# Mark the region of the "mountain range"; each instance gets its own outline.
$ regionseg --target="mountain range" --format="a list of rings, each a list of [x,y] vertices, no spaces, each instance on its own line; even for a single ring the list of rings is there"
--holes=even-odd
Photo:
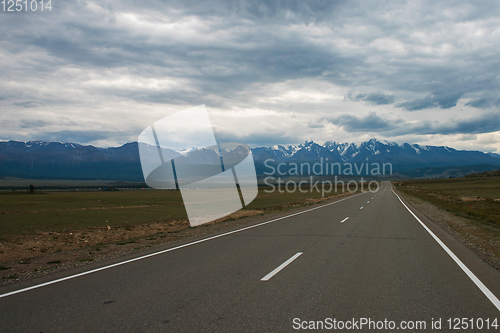
[[[328,141],[321,145],[312,141],[307,141],[298,145],[278,145],[270,147],[257,147],[251,148],[258,175],[262,175],[265,171],[264,161],[268,160],[267,164],[292,163],[315,163],[319,161],[335,163],[391,163],[394,172],[402,176],[410,177],[447,176],[452,168],[455,172],[451,175],[458,176],[474,172],[500,169],[500,154],[460,150],[442,146],[428,146],[406,143],[400,144],[372,139],[359,144]],[[69,143],[38,141],[21,142],[17,141],[0,141],[0,178],[11,177],[23,178],[117,180],[144,181],[137,142],[128,143],[119,147],[105,148]],[[201,159],[198,163],[204,163]]]
[[[493,153],[488,154],[478,151],[457,150],[449,147],[441,146],[427,146],[415,144],[398,144],[394,142],[380,141],[375,138],[360,144],[350,143],[340,143],[333,141],[329,141],[322,145],[316,143],[312,141],[307,141],[299,145],[284,146],[280,145],[273,146],[268,148],[264,147],[251,149],[257,162],[270,158],[274,159],[278,162],[291,161],[305,162],[317,160],[323,158],[335,162],[362,163],[366,161],[380,163],[391,163],[396,171],[406,171],[424,167],[434,167],[457,166],[480,164],[500,164],[500,155]]]

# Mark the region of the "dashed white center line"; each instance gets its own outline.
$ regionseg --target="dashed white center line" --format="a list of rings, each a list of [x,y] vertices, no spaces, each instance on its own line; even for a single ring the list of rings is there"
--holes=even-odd
[[[303,254],[302,252],[298,252],[293,256],[279,266],[261,279],[261,281],[267,281],[270,279],[280,271],[301,255]]]
[[[344,223],[345,221],[349,219],[349,217],[347,217],[343,219],[340,223]]]

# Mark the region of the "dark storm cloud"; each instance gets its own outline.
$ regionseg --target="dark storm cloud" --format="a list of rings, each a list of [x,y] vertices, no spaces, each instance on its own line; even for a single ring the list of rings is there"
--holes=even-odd
[[[393,103],[396,97],[392,95],[388,95],[380,92],[368,93],[363,93],[355,94],[355,96],[352,92],[348,92],[347,99],[349,99],[353,101],[365,101],[373,105],[385,105]]]
[[[392,95],[388,95],[381,93],[371,93],[373,94],[368,94],[364,99],[364,100],[369,102],[374,105],[380,105],[391,104],[394,100],[394,96]]]
[[[500,130],[500,113],[488,113],[478,116],[474,116],[464,120],[459,120],[451,122],[438,127],[435,131],[439,134],[475,134],[495,132]]]
[[[450,108],[455,107],[462,94],[458,93],[447,93],[449,94],[437,95],[430,95],[423,98],[417,99],[396,104],[397,107],[401,107],[409,111],[415,111],[437,107],[442,109],[446,109]]]
[[[496,107],[500,106],[500,98],[496,97],[484,97],[472,100],[465,104],[467,106],[471,106],[477,108],[485,109],[487,108]]]
[[[370,112],[367,116],[363,117],[359,117],[354,115],[349,115],[345,114],[331,119],[324,119],[327,121],[334,124],[344,128],[348,132],[384,132],[389,131],[395,127],[397,122],[391,122],[383,119],[374,112]]]
[[[432,134],[450,135],[451,134],[476,134],[496,132],[500,130],[500,113],[489,113],[458,120],[452,119],[446,122],[432,122],[428,120],[423,120],[415,122],[408,122],[401,119],[386,119],[378,115],[373,111],[366,116],[362,117],[351,115],[342,115],[338,117],[323,120],[344,128],[348,132],[368,132],[381,133],[389,135],[396,135],[417,134],[421,135]]]

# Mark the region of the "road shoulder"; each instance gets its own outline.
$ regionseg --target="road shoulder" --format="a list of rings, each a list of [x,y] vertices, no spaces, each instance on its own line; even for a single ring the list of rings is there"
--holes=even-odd
[[[405,201],[413,210],[417,211],[431,221],[437,226],[465,246],[491,266],[500,272],[500,239],[489,234],[486,229],[487,227],[479,225],[470,219],[458,216],[446,210],[426,201],[403,192],[395,190],[398,195],[402,197]]]

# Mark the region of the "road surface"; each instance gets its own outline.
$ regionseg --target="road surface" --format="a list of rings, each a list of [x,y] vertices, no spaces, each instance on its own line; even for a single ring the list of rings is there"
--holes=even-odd
[[[169,245],[173,250],[73,278],[72,275],[110,264],[92,265],[72,271],[0,288],[0,332],[267,332],[294,331],[298,328],[328,328],[335,323],[351,326],[357,322],[351,331],[398,332],[434,331],[432,323],[441,320],[442,331],[448,331],[448,318],[456,326],[456,318],[466,318],[476,324],[483,322],[483,329],[470,331],[495,332],[495,328],[485,329],[500,313],[494,302],[500,295],[500,274],[420,214],[416,214],[484,287],[479,286],[442,247],[399,200],[387,182],[376,194],[367,192],[315,210],[194,244],[178,248],[179,244]],[[368,326],[359,327],[362,317],[375,323],[393,321],[397,328],[369,330]],[[416,325],[414,321],[425,322],[426,330],[403,330],[400,325]],[[67,280],[42,286],[39,284],[70,276]],[[125,259],[117,259],[114,263],[121,263]]]

